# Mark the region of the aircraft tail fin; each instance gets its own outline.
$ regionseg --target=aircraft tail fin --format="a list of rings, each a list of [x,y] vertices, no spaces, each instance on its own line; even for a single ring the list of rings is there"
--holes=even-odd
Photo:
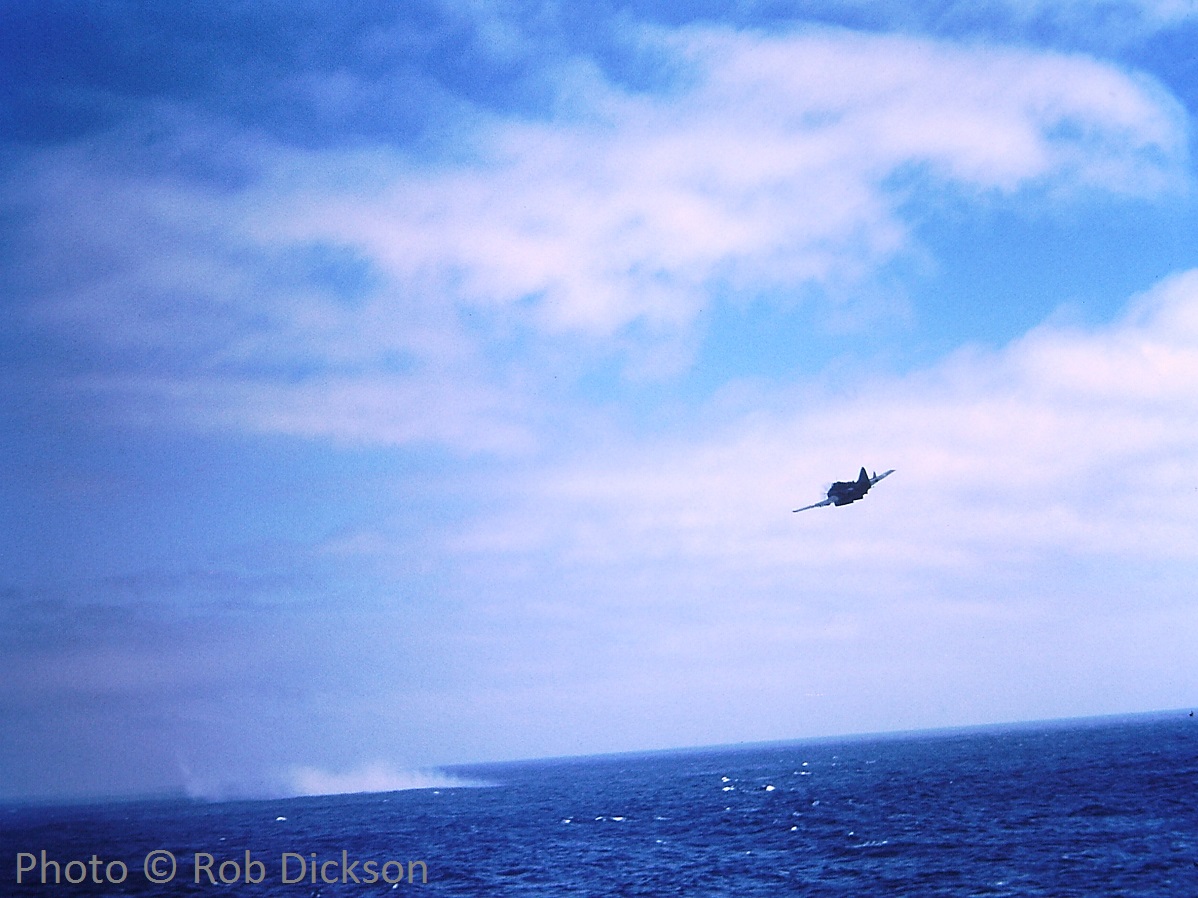
[[[861,484],[869,484],[870,480],[869,476],[865,467],[862,467],[859,474],[858,483]]]

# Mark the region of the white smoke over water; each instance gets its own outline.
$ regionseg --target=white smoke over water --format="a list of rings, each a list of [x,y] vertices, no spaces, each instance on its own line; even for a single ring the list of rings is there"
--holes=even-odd
[[[403,770],[382,762],[373,762],[345,771],[331,771],[309,766],[294,766],[273,776],[258,779],[198,774],[181,762],[179,768],[184,780],[184,790],[188,797],[203,801],[216,802],[249,799],[275,799],[327,795],[380,793],[426,789],[475,788],[491,784],[454,775],[437,769],[421,769]]]

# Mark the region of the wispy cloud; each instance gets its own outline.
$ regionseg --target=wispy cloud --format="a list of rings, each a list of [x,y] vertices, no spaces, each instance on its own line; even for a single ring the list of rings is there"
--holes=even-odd
[[[73,387],[149,420],[390,444],[437,443],[469,451],[513,451],[535,444],[547,368],[566,358],[571,372],[622,354],[626,365],[668,375],[685,369],[698,315],[729,292],[789,302],[804,289],[840,297],[868,282],[885,263],[915,248],[904,208],[914,193],[946,186],[975,198],[1031,191],[1065,197],[1079,191],[1150,195],[1185,182],[1185,124],[1178,106],[1150,80],[1083,57],[812,29],[779,36],[707,27],[669,34],[645,30],[640,38],[674,66],[674,82],[660,93],[632,93],[581,64],[564,69],[559,114],[546,120],[476,115],[465,155],[433,164],[393,144],[357,149],[289,147],[160,107],[158,142],[195,151],[198,133],[223,133],[253,177],[231,189],[198,179],[111,166],[141,140],[124,126],[87,145],[43,154],[9,178],[8,202],[31,212],[18,239],[29,262],[22,295],[38,297],[24,321],[76,346],[96,371]]]
[[[1111,38],[1127,39],[1129,29],[1137,36],[1198,19],[1198,5],[1191,0],[1106,0],[1098,3],[1081,0],[998,0],[991,6],[1007,10],[1019,19],[1040,18],[1075,27],[1088,25],[1092,30],[1104,29]],[[1115,28],[1122,28],[1123,34],[1116,33]]]
[[[1150,193],[1180,184],[1186,151],[1182,113],[1150,82],[1089,59],[1015,50],[965,49],[923,40],[820,31],[780,37],[697,29],[662,39],[682,70],[676,89],[660,96],[625,93],[595,77],[572,79],[570,114],[550,123],[491,121],[480,128],[478,163],[423,173],[381,161],[357,196],[335,195],[318,182],[306,186],[303,205],[279,205],[261,234],[344,242],[359,247],[409,289],[436,289],[476,307],[510,307],[542,329],[609,337],[635,321],[664,331],[687,326],[718,285],[755,291],[852,283],[910,244],[891,180],[920,171],[970,192],[1092,187],[1117,193]]]
[[[1198,438],[1198,274],[1190,271],[1135,299],[1122,319],[1099,329],[1047,324],[998,351],[966,350],[924,371],[900,377],[866,377],[825,394],[758,395],[725,429],[623,441],[498,486],[492,508],[450,542],[474,611],[462,624],[475,654],[488,658],[487,713],[524,720],[534,739],[567,751],[571,740],[618,749],[623,742],[571,716],[571,706],[636,708],[636,720],[667,720],[679,740],[718,741],[723,719],[737,738],[779,738],[800,719],[806,727],[903,726],[903,720],[978,721],[980,706],[1014,716],[1095,713],[1168,706],[1168,680],[1145,672],[1181,663],[1194,620],[1188,575],[1197,542],[1198,475],[1192,450]],[[854,506],[791,514],[791,509],[819,498],[825,480],[853,477],[861,464],[897,472]],[[666,744],[657,728],[637,724],[640,744]],[[686,713],[682,693],[707,709],[701,726]],[[552,736],[554,715],[577,720],[573,732]]]
[[[984,0],[942,0],[910,4],[879,4],[861,0],[820,0],[795,4],[751,3],[743,5],[751,10],[804,17],[824,17],[836,22],[848,17],[865,26],[907,29],[949,35],[988,39],[1011,39],[1068,46],[1108,48],[1138,44],[1163,32],[1175,31],[1198,21],[1198,8],[1192,0]]]
[[[1046,324],[999,351],[964,350],[932,368],[902,377],[863,379],[823,397],[754,397],[753,406],[718,433],[604,447],[516,487],[514,505],[501,517],[482,522],[462,537],[461,549],[491,558],[546,552],[566,567],[626,569],[631,563],[676,574],[679,563],[731,588],[743,576],[784,578],[798,570],[839,581],[846,560],[861,557],[847,577],[881,559],[887,572],[992,571],[1010,558],[1049,555],[1167,560],[1190,557],[1196,536],[1191,511],[1198,497],[1192,450],[1198,438],[1198,272],[1175,276],[1136,300],[1121,321],[1095,330]],[[821,480],[853,476],[860,464],[900,471],[865,502],[847,511],[813,511],[796,518],[789,509],[819,498]],[[852,533],[842,522],[853,516]]]

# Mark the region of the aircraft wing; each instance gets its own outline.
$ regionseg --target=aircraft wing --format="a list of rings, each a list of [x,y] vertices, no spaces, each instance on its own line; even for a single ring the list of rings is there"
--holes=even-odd
[[[809,509],[829,505],[833,503],[833,499],[829,498],[820,502],[797,509],[792,510],[798,512]]]
[[[893,473],[895,469],[891,469],[879,475],[875,474],[870,480],[870,484],[873,485]]]

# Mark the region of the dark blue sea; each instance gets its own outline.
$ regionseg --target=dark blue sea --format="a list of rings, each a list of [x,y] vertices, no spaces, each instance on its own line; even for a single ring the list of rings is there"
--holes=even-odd
[[[0,838],[4,865],[0,895],[211,895],[722,896],[1170,896],[1198,896],[1198,719],[1178,714],[457,768],[454,774],[491,785],[329,797],[213,803],[184,800],[0,809]],[[146,856],[157,850],[150,871],[162,884],[147,881]]]

